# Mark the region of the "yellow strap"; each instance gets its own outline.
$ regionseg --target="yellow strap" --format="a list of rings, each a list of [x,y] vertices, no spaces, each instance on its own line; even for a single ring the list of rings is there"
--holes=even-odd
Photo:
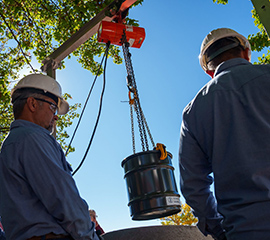
[[[156,150],[160,150],[161,153],[160,160],[163,160],[167,158],[167,155],[166,146],[160,143],[157,143],[156,146],[155,150],[156,148]]]

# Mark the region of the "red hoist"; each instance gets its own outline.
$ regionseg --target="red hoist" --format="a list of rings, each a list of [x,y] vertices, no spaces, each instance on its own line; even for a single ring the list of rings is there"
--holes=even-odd
[[[125,32],[127,42],[128,42],[130,47],[140,48],[145,38],[145,30],[144,28],[127,25],[120,23],[116,23],[112,22],[102,21],[98,33],[98,41],[101,42],[107,43],[109,40],[111,44],[120,46],[124,45],[122,43],[123,32]]]
[[[145,38],[145,30],[140,27],[125,25],[121,19],[116,22],[112,22],[102,21],[98,33],[98,42],[109,43],[122,46],[127,73],[127,82],[130,110],[133,150],[133,154],[122,161],[122,167],[124,168],[127,187],[129,198],[129,204],[131,215],[133,220],[145,220],[159,218],[178,213],[181,209],[180,198],[175,181],[171,159],[173,155],[166,151],[166,147],[162,144],[155,144],[149,128],[139,100],[139,96],[131,60],[131,55],[129,51],[129,47],[140,48]],[[136,153],[135,146],[134,121],[133,116],[134,111],[136,113],[142,148],[142,152]],[[153,146],[153,150],[149,150],[147,134]]]

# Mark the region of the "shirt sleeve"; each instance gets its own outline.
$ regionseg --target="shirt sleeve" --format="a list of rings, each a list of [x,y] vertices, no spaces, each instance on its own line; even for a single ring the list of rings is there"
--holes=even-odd
[[[217,207],[215,199],[210,189],[211,184],[213,183],[213,179],[211,175],[212,171],[211,163],[210,162],[193,135],[190,131],[184,117],[181,128],[181,133],[179,154],[180,180],[181,191],[186,200],[187,204],[193,208],[195,216],[199,218],[198,227],[204,235],[210,234],[217,239],[224,239],[224,231],[222,228],[221,223],[223,218],[217,211]]]
[[[91,222],[88,210],[88,206],[84,200],[80,196],[74,180],[68,169],[64,154],[60,146],[53,137],[46,135],[30,134],[24,142],[21,150],[22,152],[20,161],[24,167],[27,180],[37,197],[42,203],[44,205],[48,212],[58,223],[68,233],[75,239],[95,240],[98,239],[94,230],[94,223]]]

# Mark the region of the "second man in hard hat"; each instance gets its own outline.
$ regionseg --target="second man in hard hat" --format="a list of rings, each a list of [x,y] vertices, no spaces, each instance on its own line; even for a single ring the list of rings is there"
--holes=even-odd
[[[210,234],[216,239],[243,240],[265,240],[270,239],[270,115],[270,65],[254,65],[250,63],[251,53],[250,44],[244,36],[231,29],[225,28],[220,28],[210,32],[203,41],[199,58],[203,70],[213,78],[201,89],[193,100],[184,108],[181,130],[180,149],[179,153],[181,181],[181,189],[186,201],[193,209],[199,220],[198,227],[205,235]]]

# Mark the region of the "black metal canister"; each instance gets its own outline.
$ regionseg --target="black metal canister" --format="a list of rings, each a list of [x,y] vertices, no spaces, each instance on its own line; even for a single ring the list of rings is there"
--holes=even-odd
[[[165,160],[160,160],[160,156],[161,154],[159,150],[154,150],[137,153],[132,155],[123,160],[121,164],[125,172],[125,176],[129,199],[128,205],[130,208],[132,220],[146,220],[164,217],[178,213],[181,209],[180,196],[178,193],[174,175],[174,168],[171,161],[172,156],[169,152]]]

